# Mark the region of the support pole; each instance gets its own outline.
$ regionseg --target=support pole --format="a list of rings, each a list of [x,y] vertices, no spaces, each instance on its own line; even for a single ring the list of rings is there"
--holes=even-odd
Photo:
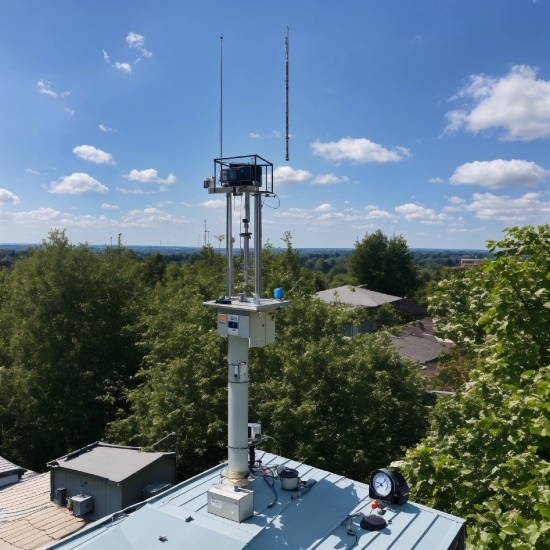
[[[226,267],[227,271],[226,276],[226,293],[227,297],[231,297],[233,292],[233,254],[232,231],[232,197],[231,193],[227,193],[226,198]]]
[[[248,484],[247,476],[248,472],[248,343],[248,339],[228,335],[228,464],[225,475],[229,483],[241,486]]]
[[[249,258],[250,236],[249,228],[250,218],[250,194],[248,189],[244,191],[244,197],[245,199],[244,204],[245,216],[243,220],[244,227],[244,231],[241,235],[244,239],[244,254],[243,269],[244,279],[243,298],[246,298],[248,293],[249,273]]]
[[[262,234],[262,214],[261,210],[262,206],[262,197],[259,192],[254,195],[254,212],[255,216],[254,225],[254,261],[255,275],[254,298],[254,303],[260,304],[261,295],[262,291],[261,264]]]

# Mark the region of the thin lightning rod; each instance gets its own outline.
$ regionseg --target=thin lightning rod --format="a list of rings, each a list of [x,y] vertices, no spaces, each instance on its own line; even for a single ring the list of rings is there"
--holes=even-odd
[[[289,98],[289,28],[287,25],[287,33],[285,41],[286,64],[285,62],[286,68],[286,161],[289,161]]]
[[[222,141],[223,135],[223,33],[220,37],[220,158],[223,158],[223,139]]]

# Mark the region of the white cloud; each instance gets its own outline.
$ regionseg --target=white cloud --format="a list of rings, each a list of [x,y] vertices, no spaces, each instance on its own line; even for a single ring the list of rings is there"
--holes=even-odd
[[[172,184],[176,182],[177,178],[171,173],[164,179],[159,178],[157,170],[153,169],[147,169],[139,171],[133,168],[130,173],[123,176],[130,181],[138,181],[142,183],[153,183]]]
[[[325,212],[330,211],[335,209],[328,203],[324,203],[314,209],[314,211],[321,212]]]
[[[374,162],[384,163],[394,161],[399,161],[411,156],[410,150],[402,147],[395,147],[394,150],[390,150],[365,138],[360,138],[356,139],[348,137],[335,142],[322,143],[318,140],[310,144],[313,154],[334,161],[345,159],[361,163]]]
[[[116,187],[115,190],[123,194],[138,194],[143,195],[154,194],[158,191],[144,191],[139,188],[140,187],[131,189],[123,188]],[[161,185],[160,191],[164,190]]]
[[[115,164],[112,155],[90,145],[82,145],[74,148],[73,153],[80,158],[84,160],[98,164]]]
[[[221,199],[213,199],[198,204],[200,206],[208,208],[224,208],[226,205],[226,201]]]
[[[133,210],[123,215],[120,225],[123,227],[152,227],[161,224],[180,224],[184,223],[184,218],[177,218],[172,215],[153,207],[149,207],[142,210]]]
[[[75,114],[75,110],[71,109],[67,107],[66,107],[63,109],[67,112],[72,116]]]
[[[400,214],[408,221],[412,221],[419,222],[426,225],[435,225],[440,224],[444,221],[451,218],[447,215],[442,213],[438,214],[432,209],[415,204],[410,203],[395,207],[395,210]]]
[[[294,169],[289,166],[282,166],[275,169],[273,173],[274,181],[277,185],[281,185],[298,184],[303,183],[312,177],[312,175],[309,171],[301,169]]]
[[[433,183],[440,184],[444,183],[444,180],[438,177],[433,177],[435,178],[431,178],[427,181],[430,183]]]
[[[40,175],[40,172],[34,170],[29,168],[27,168],[26,167],[25,172],[37,175]]]
[[[260,134],[259,134],[252,132],[248,135],[251,135],[249,136],[255,139],[259,139],[261,138]]]
[[[104,132],[112,132],[116,131],[115,129],[104,126],[106,125],[100,124],[99,127],[100,130]]]
[[[57,93],[52,90],[51,91],[51,87],[50,83],[41,79],[37,82],[38,89],[40,93],[48,95],[54,98],[57,98]]]
[[[8,190],[1,188],[0,189],[0,205],[3,204],[17,204],[20,202],[19,197],[14,194]]]
[[[473,193],[472,202],[458,207],[462,210],[475,213],[475,218],[486,220],[497,220],[509,222],[516,221],[523,221],[536,219],[547,220],[550,213],[550,202],[541,201],[542,193],[531,192],[515,199],[505,195],[501,196],[497,196],[490,193]]]
[[[378,206],[374,205],[366,205],[365,208],[365,210],[377,210],[378,208]],[[346,202],[347,204],[347,201]]]
[[[491,161],[477,161],[470,163],[466,163],[456,168],[449,181],[452,185],[469,184],[476,184],[491,189],[499,189],[515,187],[535,186],[545,180],[550,172],[533,162],[514,159],[509,161],[499,159]]]
[[[65,91],[60,94],[62,98],[64,98],[70,95],[71,93],[71,92],[67,90],[68,91]]]
[[[114,67],[126,73],[131,73],[132,69],[130,64],[126,62],[122,63],[117,61],[116,63],[115,61]]]
[[[115,205],[111,205],[106,203],[103,203],[100,207],[103,209],[119,209],[119,206]]]
[[[368,213],[366,217],[368,219],[396,219],[396,216],[386,211],[380,210],[373,210]]]
[[[14,222],[26,224],[31,223],[38,223],[53,222],[58,219],[61,213],[58,211],[51,208],[46,208],[42,207],[36,210],[25,212],[18,212],[13,214],[13,218]]]
[[[107,64],[110,63],[110,58],[108,54],[105,50],[102,50],[103,56],[104,59]]]
[[[328,174],[316,176],[314,180],[310,184],[333,184],[345,182],[349,181],[349,178],[346,176],[338,177],[331,173]]]
[[[453,196],[449,197],[445,197],[450,203],[455,205],[462,204],[466,202],[466,200],[456,196]]]
[[[144,48],[145,37],[133,32],[129,32],[126,38],[126,42],[130,48],[134,48],[139,50],[145,58],[150,58],[152,55],[152,53]]]
[[[550,136],[550,82],[535,78],[538,69],[523,65],[515,65],[506,76],[498,78],[482,74],[470,76],[470,81],[454,96],[449,101],[464,98],[472,99],[474,106],[470,109],[460,109],[447,112],[445,116],[449,122],[444,132],[453,132],[462,129],[473,133],[494,128],[503,128],[505,132],[501,139],[512,141],[518,140],[529,141]]]
[[[80,194],[88,192],[94,192],[105,193],[109,189],[86,173],[73,173],[72,175],[63,177],[60,181],[51,181],[49,192],[59,194]]]

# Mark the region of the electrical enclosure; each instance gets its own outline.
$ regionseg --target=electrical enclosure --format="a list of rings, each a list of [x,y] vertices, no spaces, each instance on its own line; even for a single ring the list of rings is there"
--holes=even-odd
[[[275,342],[275,311],[271,310],[263,310],[236,314],[230,313],[218,313],[218,321],[217,326],[219,335],[223,337],[232,336],[249,339],[249,347],[261,347]]]
[[[92,511],[93,511],[93,497],[89,495],[76,495],[71,498],[73,506],[73,512],[75,516],[82,516]]]
[[[231,520],[238,522],[242,522],[254,515],[254,492],[246,489],[219,484],[215,484],[207,492],[207,511],[212,514]]]

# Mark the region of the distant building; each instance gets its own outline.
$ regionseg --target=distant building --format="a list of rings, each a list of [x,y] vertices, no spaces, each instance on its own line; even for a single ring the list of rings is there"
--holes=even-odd
[[[389,303],[401,313],[407,313],[418,319],[427,316],[427,310],[409,299],[385,294],[366,289],[362,286],[355,286],[348,285],[317,292],[316,295],[323,301],[329,303],[338,302],[349,305],[353,307],[372,308],[378,307],[384,304]],[[378,324],[373,321],[367,321],[360,325],[354,325],[351,323],[346,323],[343,328],[345,336],[351,337],[360,334],[374,332],[378,329]]]
[[[481,258],[467,257],[461,258],[461,267],[466,267],[477,266],[481,264],[482,260]]]
[[[140,448],[111,445],[99,441],[88,446],[48,463],[51,474],[50,499],[64,505],[64,499],[70,498],[82,506],[82,510],[75,509],[75,513],[82,514],[85,519],[91,520],[100,518],[139,502],[158,491],[169,488],[176,483],[176,454],[172,452],[141,452]]]
[[[0,487],[1,487],[18,482],[26,471],[26,469],[16,465],[4,458],[0,456]]]

